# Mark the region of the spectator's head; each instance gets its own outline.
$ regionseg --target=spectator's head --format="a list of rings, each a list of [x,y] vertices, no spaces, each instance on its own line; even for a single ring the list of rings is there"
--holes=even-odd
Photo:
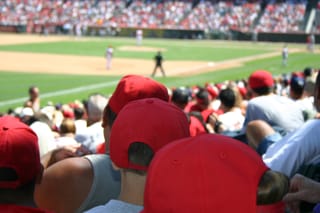
[[[91,95],[88,100],[87,105],[88,122],[90,125],[96,122],[98,122],[102,119],[103,111],[108,102],[108,99],[104,96],[100,94],[94,94],[96,95]]]
[[[61,135],[68,134],[75,134],[76,132],[76,128],[74,120],[69,118],[65,118],[62,122],[60,126],[60,133]]]
[[[173,91],[171,99],[172,103],[174,104],[183,110],[186,106],[191,98],[190,92],[185,88],[180,87],[182,88],[177,88],[174,90]]]
[[[33,109],[29,107],[24,107],[21,112],[19,116],[21,121],[26,124],[28,125],[32,125],[30,124],[32,123],[34,119],[33,120],[34,113]]]
[[[110,98],[108,105],[112,111],[117,115],[123,107],[129,102],[135,100],[146,98],[150,98],[154,97],[159,98],[167,102],[169,99],[168,91],[165,86],[151,79],[142,76],[134,75],[127,75],[121,79],[116,88],[113,94]]]
[[[74,113],[76,121],[77,120],[83,119],[84,117],[84,109],[81,107],[77,107],[75,108],[74,109]]]
[[[31,100],[34,100],[39,97],[39,88],[35,86],[31,86],[31,88],[30,86],[28,92]]]
[[[290,97],[295,100],[297,100],[301,98],[303,94],[305,83],[305,82],[304,78],[296,76],[293,76],[290,81]]]
[[[207,85],[207,86],[206,88],[212,99],[216,99],[218,97],[219,93],[219,89],[215,86],[211,85]]]
[[[271,93],[272,93],[274,85],[274,81],[271,73],[267,71],[263,70],[257,70],[250,75],[248,84],[249,86],[249,91],[250,89],[254,97],[255,96],[267,95]]]
[[[152,79],[141,76],[135,75],[127,75],[122,78],[119,82],[113,94],[110,98],[108,105],[105,107],[103,115],[103,121],[102,125],[104,129],[104,133],[106,144],[106,151],[108,152],[109,148],[109,144],[108,144],[111,128],[115,119],[116,119],[117,115],[124,106],[128,103],[132,101],[147,98],[158,98],[164,101],[168,102],[169,98],[168,91],[166,87],[160,83]]]
[[[315,79],[310,78],[305,80],[304,92],[305,96],[310,97],[310,96],[314,96],[315,86]]]
[[[220,108],[225,112],[229,111],[229,110],[235,106],[236,100],[236,95],[234,90],[230,88],[226,88],[226,89],[221,90],[219,94],[219,98],[221,102],[221,104]]]
[[[144,198],[144,208],[143,213],[178,212],[218,212],[222,213],[237,212],[240,208],[242,212],[257,212],[257,204],[262,204],[273,203],[281,200],[283,195],[287,192],[289,183],[287,178],[283,175],[268,170],[261,158],[256,152],[246,145],[229,137],[220,135],[206,134],[202,135],[178,140],[169,144],[158,152],[156,154],[149,168]],[[260,188],[264,190],[260,192]]]
[[[311,77],[313,72],[312,68],[308,67],[306,67],[303,72],[304,79],[305,78]]]
[[[131,102],[126,105],[120,112],[116,119],[112,128],[110,139],[110,155],[111,159],[117,167],[125,169],[142,171],[146,171],[153,156],[158,150],[171,141],[189,136],[189,126],[187,118],[185,114],[182,110],[171,104],[162,100],[155,98],[149,98]]]
[[[209,92],[204,88],[200,88],[196,94],[196,99],[197,105],[202,109],[200,110],[204,110],[207,109],[210,103],[211,99]]]
[[[40,160],[38,141],[36,134],[26,125],[15,118],[8,116],[0,117],[0,196],[0,203],[9,203],[20,204],[29,202],[33,202],[33,193],[35,184],[39,182],[41,179],[43,169]]]

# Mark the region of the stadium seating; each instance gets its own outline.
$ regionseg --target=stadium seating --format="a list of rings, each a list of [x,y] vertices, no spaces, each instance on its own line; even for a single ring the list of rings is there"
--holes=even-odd
[[[201,1],[192,11],[187,18],[182,21],[182,25],[187,29],[217,30],[220,31],[225,32],[231,29],[240,29],[243,31],[249,31],[253,26],[254,21],[257,17],[260,10],[260,5],[257,3],[247,3],[240,5],[235,5],[230,2],[225,2],[213,3],[210,1]]]
[[[291,32],[296,32],[301,30],[301,28],[305,12],[306,6],[305,4],[296,4],[282,3],[277,4],[269,4],[265,10],[264,14],[263,14],[257,27],[257,30],[263,32],[284,32],[282,33]]]
[[[298,32],[304,29],[303,25],[306,8],[306,2],[273,3],[267,4],[265,8],[261,6],[261,1],[214,1],[204,0],[198,1],[192,0],[168,1],[146,0],[132,0],[128,1],[114,0],[96,1],[82,0],[53,1],[47,0],[42,0],[18,1],[9,0],[5,1],[0,1],[0,25],[27,25],[28,32],[40,32],[44,28],[50,32],[57,29],[53,27],[59,26],[63,32],[73,32],[77,25],[81,25],[82,30],[85,30],[87,26],[118,27],[147,28],[185,29],[228,32],[231,28],[245,32],[251,32],[255,30],[261,32]]]

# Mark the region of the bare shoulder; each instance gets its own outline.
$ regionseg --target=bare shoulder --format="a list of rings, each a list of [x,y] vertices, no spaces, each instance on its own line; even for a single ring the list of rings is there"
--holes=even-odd
[[[74,157],[72,158],[64,159],[45,169],[41,183],[36,186],[35,191],[35,200],[38,206],[42,208],[48,209],[55,212],[72,212],[79,208],[82,203],[86,198],[90,191],[93,181],[93,171],[91,165],[89,161],[81,157]]]

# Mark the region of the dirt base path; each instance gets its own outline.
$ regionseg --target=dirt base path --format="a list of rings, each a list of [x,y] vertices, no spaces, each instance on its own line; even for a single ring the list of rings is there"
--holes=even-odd
[[[1,61],[0,66],[0,70],[9,71],[31,72],[42,73],[77,74],[88,75],[116,75],[137,74],[149,76],[152,72],[154,67],[154,61],[148,60],[114,58],[112,62],[112,67],[110,70],[106,70],[106,60],[102,57],[78,56],[52,54],[48,54],[12,52],[0,51],[0,55]],[[164,68],[168,76],[181,76],[197,74],[205,72],[218,70],[242,66],[243,63],[254,60],[259,59],[277,56],[282,52],[280,51],[270,53],[262,54],[255,56],[246,57],[218,62],[181,61],[166,61],[164,64]],[[19,35],[5,34],[0,34],[0,45],[47,42],[54,42],[59,41],[74,40],[74,37],[60,36]],[[296,49],[289,52],[299,51],[301,50]],[[160,70],[156,75],[161,75]],[[141,51],[146,51],[148,50],[141,49]]]
[[[117,75],[134,74],[149,75],[152,73],[154,66],[154,62],[151,60],[146,60],[115,58],[112,61],[112,67],[110,70],[106,70],[106,61],[104,58],[83,56],[72,56],[68,55],[28,53],[8,52],[0,52],[1,63],[0,66],[0,70],[11,71],[47,73],[72,74],[95,75]],[[164,65],[166,72],[169,76],[177,75],[183,71],[183,73],[187,73],[190,68],[197,68],[199,71],[208,66],[206,62],[178,61],[166,61]]]

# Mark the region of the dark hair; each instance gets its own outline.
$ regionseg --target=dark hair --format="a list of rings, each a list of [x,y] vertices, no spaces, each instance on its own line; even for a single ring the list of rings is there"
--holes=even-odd
[[[148,167],[154,155],[154,153],[152,149],[147,144],[140,142],[135,142],[129,145],[128,154],[129,162],[131,163],[140,166]],[[143,175],[145,174],[145,171],[144,171],[129,169],[133,172]]]
[[[38,88],[37,87],[33,85],[31,86],[30,86],[28,91],[30,95],[34,90],[34,89]]]
[[[171,97],[172,102],[183,105],[186,105],[189,101],[189,91],[188,93],[187,89],[182,88],[178,88],[173,91],[172,98]]]
[[[234,90],[230,88],[226,88],[226,89],[221,90],[219,94],[219,98],[222,104],[227,107],[230,108],[234,107],[236,102],[236,96]]]
[[[269,170],[264,173],[264,174],[261,178],[259,184],[257,194],[257,205],[265,205],[275,203],[281,201],[283,197],[289,190],[289,181],[288,177],[283,174],[279,172]]]
[[[104,110],[103,115],[103,121],[106,121],[108,126],[112,127],[115,120],[117,116],[118,115],[114,112],[112,110],[109,105],[107,105]]]
[[[305,78],[306,78],[312,75],[312,68],[308,67],[306,67],[303,72]]]
[[[273,87],[263,87],[259,88],[254,88],[254,89],[252,88],[253,91],[259,95],[266,95],[270,94],[273,90]]]
[[[208,100],[209,98],[209,92],[204,88],[200,88],[198,92],[196,93],[196,97],[199,99],[204,100]]]
[[[75,108],[74,109],[74,114],[76,119],[79,119],[83,118],[84,113],[84,109],[79,107]]]
[[[290,90],[296,94],[296,95],[300,97],[303,93],[305,82],[303,78],[299,77],[292,77],[290,83]]]

